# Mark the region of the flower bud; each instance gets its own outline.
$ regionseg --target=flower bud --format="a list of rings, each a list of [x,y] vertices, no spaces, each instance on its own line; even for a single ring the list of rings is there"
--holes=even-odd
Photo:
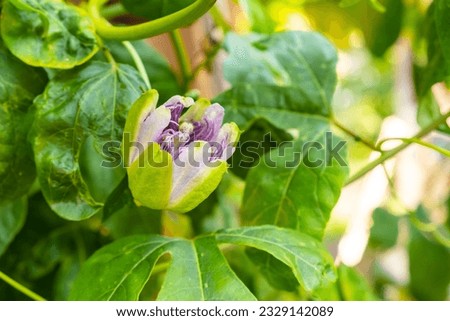
[[[133,105],[129,113],[124,130],[123,153],[127,169],[130,189],[136,202],[144,206],[155,209],[165,209],[180,212],[187,212],[196,207],[216,189],[228,167],[226,160],[232,156],[240,134],[239,129],[235,123],[229,123],[223,124],[224,108],[218,104],[211,104],[206,100],[201,99],[195,103],[191,98],[174,96],[161,106],[157,108],[158,94],[155,90],[150,90],[139,98]]]

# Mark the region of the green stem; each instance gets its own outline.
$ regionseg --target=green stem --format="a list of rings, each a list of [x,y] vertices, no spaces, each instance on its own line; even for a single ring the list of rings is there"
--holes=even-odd
[[[334,125],[345,133],[350,136],[357,142],[359,142],[363,144],[369,148],[375,151],[381,151],[379,148],[372,143],[364,139],[360,136],[344,126],[338,122],[333,118],[331,120]]]
[[[378,145],[381,150],[382,145],[387,142],[389,141],[393,141],[398,140],[409,143],[415,143],[422,146],[429,148],[438,152],[447,157],[450,157],[450,151],[435,145],[416,138],[389,138],[381,141],[380,141]]]
[[[116,67],[117,65],[117,64],[109,49],[105,46],[102,39],[98,37],[99,46],[108,62],[113,66]]]
[[[182,76],[182,85],[184,90],[187,91],[188,83],[191,78],[192,72],[191,63],[190,63],[188,54],[181,35],[180,31],[178,29],[170,32],[171,39],[179,64]]]
[[[123,41],[122,43],[128,51],[134,62],[138,71],[143,79],[146,85],[148,90],[150,90],[151,86],[149,78],[144,65],[138,53],[132,44],[128,41]]]
[[[219,9],[217,5],[216,5],[211,8],[210,12],[209,12],[214,21],[214,22],[218,27],[222,28],[225,33],[233,29],[223,16]]]
[[[101,8],[101,15],[106,19],[113,19],[117,17],[121,16],[128,13],[128,12],[121,3],[114,3],[114,4]]]
[[[348,185],[359,179],[365,175],[376,167],[399,153],[409,146],[412,142],[404,142],[404,143],[393,149],[383,153],[380,157],[367,165],[361,169],[356,173],[348,179],[345,185]],[[428,134],[434,130],[444,122],[445,122],[448,117],[450,117],[450,111],[444,115],[438,118],[429,125],[424,128],[411,139],[418,139]]]
[[[366,146],[375,151],[381,152],[381,150],[376,146],[372,143],[367,140],[366,140],[343,125],[333,118],[331,118],[331,120],[334,126],[335,126],[351,137],[356,141],[354,142],[358,142]]]
[[[0,279],[4,281],[12,287],[32,299],[36,301],[46,301],[44,298],[27,288],[8,276],[2,272],[0,270]]]
[[[90,0],[87,6],[88,11],[95,24],[97,33],[102,37],[108,39],[123,40],[137,40],[152,37],[161,34],[189,25],[206,13],[214,4],[216,0],[198,0],[183,9],[169,15],[151,21],[136,25],[130,26],[113,26],[100,14],[101,8],[108,0]]]

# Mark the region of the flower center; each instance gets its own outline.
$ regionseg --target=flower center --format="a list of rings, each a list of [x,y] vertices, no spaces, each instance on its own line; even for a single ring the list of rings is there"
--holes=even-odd
[[[194,140],[194,136],[192,135],[194,131],[194,125],[189,122],[184,122],[179,125],[178,123],[172,120],[168,127],[162,134],[159,143],[162,149],[170,153],[175,159],[178,158],[182,148],[189,145]]]

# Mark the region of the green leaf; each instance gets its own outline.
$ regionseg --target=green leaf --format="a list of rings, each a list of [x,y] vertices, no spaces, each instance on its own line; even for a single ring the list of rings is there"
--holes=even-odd
[[[26,193],[35,179],[35,168],[33,160],[32,151],[27,139],[28,132],[32,121],[32,116],[29,110],[35,96],[42,92],[47,80],[43,71],[27,66],[11,55],[0,40],[0,68],[1,72],[0,79],[0,201],[5,199],[14,200],[20,197]]]
[[[87,61],[97,52],[98,46],[93,23],[83,10],[60,0],[9,0],[4,3],[1,22],[1,32],[5,43],[12,53],[28,65],[64,69],[70,69]]]
[[[122,0],[121,2],[129,12],[137,16],[143,17],[151,20],[159,18],[170,14],[180,10],[186,7],[195,2],[195,0]]]
[[[74,285],[70,298],[72,300],[137,300],[153,269],[155,264],[163,254],[168,253],[172,256],[172,261],[161,289],[158,299],[163,300],[254,300],[253,296],[245,287],[230,268],[217,247],[212,236],[197,239],[192,241],[179,239],[173,239],[155,235],[151,236],[133,236],[119,240],[101,249],[90,258],[82,269]]]
[[[120,143],[127,113],[132,104],[141,94],[140,88],[146,87],[136,70],[127,65],[111,64],[95,61],[74,70],[59,73],[51,80],[44,93],[36,99],[35,104],[37,110],[34,128],[34,148],[40,184],[47,201],[55,212],[62,217],[71,220],[80,220],[88,218],[99,211],[107,197],[121,181],[125,174],[122,165],[111,160],[105,149],[109,150],[111,143]]]
[[[253,295],[231,269],[228,263],[219,249],[213,236],[200,237],[193,241],[180,243],[172,252],[172,262],[170,268],[168,269],[165,281],[158,296],[158,300],[218,300],[222,301],[229,300],[256,300]],[[182,278],[184,284],[179,284]]]
[[[427,65],[416,71],[415,75],[416,87],[419,98],[429,95],[429,90],[433,84],[446,80],[450,74],[450,63],[445,58],[445,53],[446,49],[439,35],[442,31],[438,32],[438,21],[439,17],[442,13],[442,9],[437,8],[438,2],[435,1],[430,5],[423,23],[423,32],[422,37],[427,41]],[[442,25],[443,22],[439,23]]]
[[[272,256],[258,249],[251,248],[244,251],[248,257],[259,270],[266,279],[269,284],[275,289],[293,292],[298,291],[299,283],[292,272],[292,270],[285,264],[279,260]]]
[[[379,299],[374,293],[371,286],[363,275],[355,268],[346,266],[342,264],[337,267],[338,281],[326,287],[323,287],[314,292],[313,297],[314,299],[326,301],[374,301]]]
[[[247,130],[245,130],[241,135],[236,150],[231,159],[231,164],[230,168],[232,172],[243,179],[247,177],[249,170],[257,165],[260,161],[260,157],[265,153],[272,148],[276,148],[281,143],[292,140],[292,136],[287,133],[283,130],[279,129],[274,126],[266,119],[256,119]]]
[[[349,301],[373,301],[378,299],[376,295],[372,291],[371,287],[365,278],[355,269],[341,264],[338,268],[338,278],[339,278],[337,286],[339,286],[341,295],[342,295],[342,300]]]
[[[134,236],[119,240],[99,250],[84,265],[73,287],[70,299],[75,300],[137,300],[157,261],[166,253],[170,254],[171,262],[158,297],[159,300],[254,300],[255,298],[231,269],[218,247],[218,243],[234,244],[254,247],[266,251],[289,266],[300,283],[309,291],[322,284],[334,280],[334,271],[331,257],[319,242],[308,236],[291,230],[286,230],[270,226],[224,230],[212,235],[200,236],[193,240],[185,240],[160,236]]]
[[[250,170],[247,178],[241,213],[243,225],[255,225],[270,224],[295,229],[320,239],[323,235],[331,211],[337,201],[348,173],[348,167],[345,162],[345,148],[338,154],[343,156],[339,161],[333,160],[331,150],[343,142],[339,140],[331,133],[326,120],[306,116],[299,115],[291,120],[297,124],[299,137],[293,142],[286,142],[276,149],[270,151],[258,165]]]
[[[442,29],[447,23],[443,17],[446,15],[445,10],[449,10],[442,6],[442,1],[434,1],[430,6],[427,12],[423,25],[423,36],[427,43],[427,64],[422,67],[417,67],[415,71],[415,80],[419,106],[417,116],[418,123],[423,127],[429,125],[432,121],[441,116],[440,109],[430,88],[436,83],[450,80],[450,64],[449,60],[445,58],[446,53],[450,47],[445,41],[447,38],[447,31]],[[438,129],[443,132],[449,133],[450,131],[448,124],[442,124]]]
[[[144,65],[150,80],[152,87],[158,91],[160,98],[160,102],[163,103],[173,96],[181,93],[182,89],[179,85],[176,77],[167,60],[150,45],[145,41],[134,41],[132,44],[138,53]],[[134,66],[134,62],[128,51],[126,49],[120,42],[108,41],[107,40],[106,45],[111,52],[117,62]]]
[[[435,6],[434,15],[436,22],[436,28],[440,43],[442,47],[442,52],[447,63],[450,67],[450,22],[449,18],[450,14],[450,0],[434,0]]]
[[[249,21],[251,25],[251,30],[255,32],[264,33],[271,33],[275,31],[276,24],[274,20],[270,17],[269,10],[265,9],[264,5],[262,4],[260,0],[239,0],[239,4],[246,14]]]
[[[448,288],[450,284],[450,249],[429,239],[415,228],[413,224],[410,224],[410,241],[408,247],[409,260],[410,282],[409,286],[412,293],[417,300],[444,300],[448,299]]]
[[[106,202],[103,211],[103,225],[108,233],[115,239],[138,234],[156,234],[160,232],[161,228],[161,212],[144,207],[138,207],[134,202],[131,192],[128,187],[128,179],[125,177],[115,191],[111,193]]]
[[[372,247],[379,248],[384,250],[392,247],[396,244],[399,232],[398,225],[399,221],[398,217],[395,216],[385,210],[381,208],[376,208],[373,214],[373,224],[371,228],[370,235],[369,243]]]
[[[263,35],[253,34],[249,36],[241,36],[231,33],[226,37],[225,48],[229,53],[229,57],[224,64],[224,70],[225,78],[232,84],[233,88],[219,97],[218,100],[228,106],[232,113],[237,115],[229,115],[228,118],[235,119],[240,127],[245,127],[243,123],[256,115],[264,115],[272,109],[279,109],[282,113],[296,112],[329,116],[331,112],[331,100],[336,84],[336,74],[335,69],[337,57],[335,50],[327,40],[318,34],[303,32],[284,32],[270,35]],[[264,118],[270,119],[272,115],[268,115]]]
[[[339,143],[333,142],[335,136],[331,134],[325,120],[300,116],[295,118],[301,130],[299,138],[294,142],[286,142],[276,149],[271,150],[260,162],[257,166],[251,169],[247,177],[241,212],[241,224],[253,226],[271,224],[298,230],[321,240],[332,209],[338,200],[340,192],[348,173],[348,165],[328,159],[330,152],[326,149]],[[265,253],[253,251],[249,253],[251,258],[273,287],[289,291],[294,291],[297,285],[293,280],[293,275],[286,270],[286,266]],[[307,149],[311,141],[321,146],[326,150]],[[310,161],[318,161],[323,163],[317,166]],[[343,155],[341,161],[346,160]]]
[[[441,112],[440,107],[437,103],[431,90],[429,90],[426,94],[419,98],[419,105],[417,115],[417,121],[421,127],[425,127],[431,124],[435,120],[442,116]],[[450,126],[446,123],[442,123],[437,129],[445,133],[450,134]]]
[[[226,108],[226,120],[235,122],[246,131],[245,136],[252,137],[276,133],[267,145],[262,138],[255,141],[259,148],[253,150],[253,168],[248,172],[241,214],[241,222],[245,225],[256,225],[271,224],[295,229],[320,239],[322,235],[332,209],[338,198],[348,171],[345,161],[345,150],[341,151],[340,162],[332,161],[330,152],[338,142],[332,142],[329,121],[325,118],[331,115],[331,101],[336,83],[336,51],[325,38],[315,33],[297,32],[285,32],[265,36],[254,34],[244,37],[230,34],[225,43],[230,56],[224,65],[225,76],[233,87],[215,99]],[[261,251],[252,250],[247,252],[273,287],[291,291],[295,290],[297,286],[294,277],[285,264]],[[255,125],[267,123],[264,129],[258,133]],[[319,165],[311,163],[308,159],[323,162]],[[238,153],[237,158],[232,160],[233,166],[240,158]],[[280,140],[285,140],[281,145],[276,142]],[[313,147],[320,143],[319,150]],[[267,156],[259,158],[263,153]]]
[[[0,259],[1,270],[29,288],[49,300],[67,300],[67,295],[75,276],[79,270],[82,262],[105,242],[97,230],[92,230],[92,221],[86,224],[69,222],[60,218],[52,212],[42,195],[39,191],[28,199],[28,214],[24,226]],[[26,296],[19,296],[18,291],[10,287],[5,289],[0,283],[0,300],[17,299],[27,300]]]
[[[382,10],[376,9],[375,11],[373,7],[366,5],[365,8],[365,14],[361,14],[361,27],[365,38],[366,44],[370,51],[376,56],[381,57],[395,42],[399,36],[402,28],[404,7],[402,0],[384,0],[379,2],[375,0],[370,0],[373,5],[381,6]]]
[[[216,234],[217,240],[221,243],[226,243],[247,246],[261,250],[266,252],[289,267],[295,276],[297,280],[306,291],[312,291],[317,288],[335,281],[336,278],[334,270],[333,259],[320,242],[305,234],[292,230],[269,226],[263,226],[233,229],[221,231]]]
[[[8,246],[19,232],[24,225],[27,213],[27,201],[25,197],[21,199],[0,204],[0,256],[4,253]]]

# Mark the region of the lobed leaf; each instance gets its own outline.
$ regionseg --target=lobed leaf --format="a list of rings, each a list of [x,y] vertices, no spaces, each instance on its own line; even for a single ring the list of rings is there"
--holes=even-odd
[[[185,240],[160,236],[134,236],[119,240],[99,250],[84,265],[73,287],[70,299],[75,300],[137,300],[157,261],[167,252],[172,259],[158,297],[159,300],[254,300],[255,298],[231,269],[217,245],[221,243],[249,246],[266,251],[289,266],[300,283],[309,291],[335,279],[332,259],[320,243],[309,236],[293,231],[270,226],[224,230],[211,235],[201,236],[193,240]]]
[[[120,143],[127,113],[131,105],[140,95],[145,85],[136,70],[129,66],[95,61],[76,69],[58,73],[49,83],[44,93],[36,99],[35,104],[37,110],[34,128],[34,148],[39,180],[46,200],[57,214],[69,220],[80,220],[88,218],[100,210],[107,197],[121,181],[125,174],[119,159],[119,164],[111,160],[108,153],[111,143]]]
[[[72,300],[137,300],[157,261],[164,253],[170,253],[172,261],[158,297],[161,300],[253,300],[253,296],[245,287],[229,267],[214,241],[213,237],[200,238],[193,241],[169,238],[157,235],[126,237],[101,249],[90,258],[83,268],[74,285],[70,298]]]

